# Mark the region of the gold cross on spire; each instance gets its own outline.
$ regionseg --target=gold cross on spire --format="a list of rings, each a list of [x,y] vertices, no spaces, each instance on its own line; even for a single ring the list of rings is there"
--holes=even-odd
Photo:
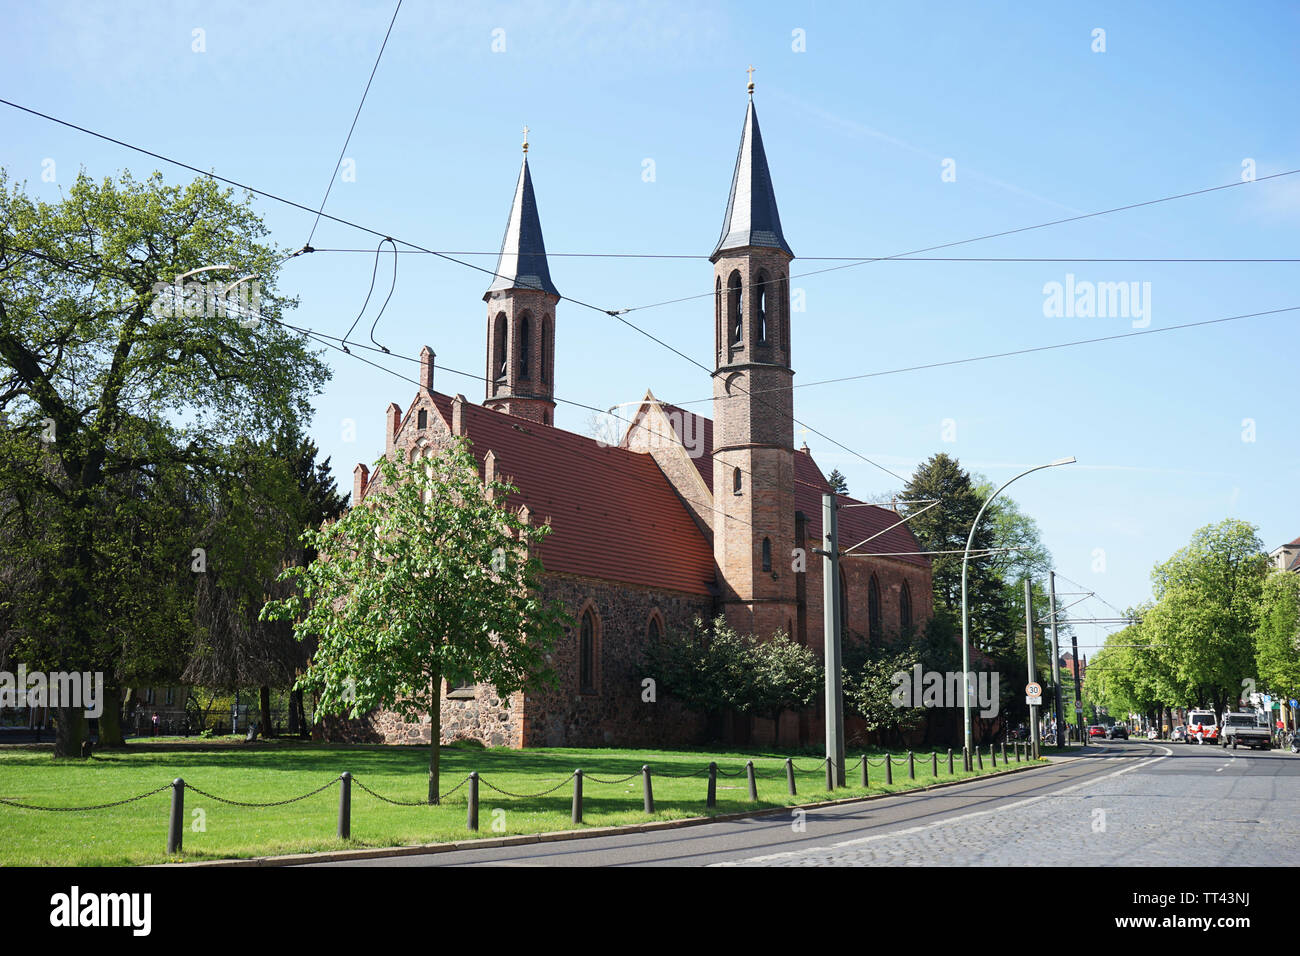
[[[529,146],[528,141],[528,136],[529,128],[525,125],[523,128],[523,134],[524,138],[522,148],[525,155],[528,151]]]
[[[752,75],[756,68],[754,68],[751,64],[746,71],[748,75],[748,93],[752,96],[754,89],[754,85]]]

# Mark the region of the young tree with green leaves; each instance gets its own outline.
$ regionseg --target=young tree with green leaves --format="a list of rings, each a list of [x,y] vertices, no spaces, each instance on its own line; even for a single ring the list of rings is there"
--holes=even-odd
[[[544,657],[570,621],[558,603],[540,598],[542,566],[532,552],[551,529],[533,525],[507,503],[515,488],[498,480],[484,485],[466,442],[457,440],[432,458],[379,460],[372,490],[337,520],[303,534],[303,543],[319,555],[309,566],[288,568],[281,577],[297,586],[299,594],[268,602],[261,615],[265,620],[292,620],[298,640],[316,639],[318,645],[299,686],[317,691],[319,712],[357,717],[379,708],[392,709],[412,721],[427,715],[432,723],[427,802],[438,803],[442,685],[473,681],[490,684],[503,700],[516,691],[556,680]]]
[[[1300,574],[1275,570],[1267,575],[1263,582],[1255,633],[1255,661],[1260,689],[1275,696],[1292,699],[1300,695]]]

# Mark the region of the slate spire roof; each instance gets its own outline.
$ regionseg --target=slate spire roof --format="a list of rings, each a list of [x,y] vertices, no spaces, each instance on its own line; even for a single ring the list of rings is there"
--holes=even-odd
[[[711,257],[714,262],[726,251],[751,246],[774,247],[794,256],[782,233],[779,215],[755,109],[751,98],[748,107],[729,198],[720,239]]]
[[[546,292],[558,297],[560,294],[551,280],[526,152],[525,154],[495,271],[497,275],[484,296],[485,301],[493,292],[515,289],[532,289]]]

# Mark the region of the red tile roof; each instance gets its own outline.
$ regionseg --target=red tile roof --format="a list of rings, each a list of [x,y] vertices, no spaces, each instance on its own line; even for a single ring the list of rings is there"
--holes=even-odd
[[[465,402],[463,413],[464,429],[480,467],[489,449],[495,456],[498,476],[510,479],[520,490],[511,503],[527,504],[535,521],[550,520],[553,531],[542,544],[541,558],[546,570],[705,595],[715,587],[715,568],[711,547],[652,456],[598,443],[593,439]],[[434,401],[444,421],[451,423],[451,397],[435,392]]]
[[[803,512],[808,520],[808,537],[810,542],[820,542],[822,531],[822,495],[830,491],[830,486],[809,453],[795,452],[795,509]],[[839,513],[840,546],[846,549],[900,521],[902,516],[887,508],[871,506],[841,509]],[[703,454],[691,459],[712,492],[713,481],[713,420],[667,403],[660,401],[680,439],[683,428],[690,430],[695,441],[702,440]],[[916,552],[921,549],[905,524],[877,536],[854,553],[883,553]],[[926,567],[931,564],[927,556],[909,554],[896,559]],[[857,499],[840,495],[840,504],[860,504]]]

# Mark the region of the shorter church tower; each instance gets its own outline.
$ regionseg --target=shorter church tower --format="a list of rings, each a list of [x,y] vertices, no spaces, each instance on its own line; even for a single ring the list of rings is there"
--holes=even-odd
[[[548,426],[554,423],[554,330],[555,308],[561,296],[551,280],[528,162],[527,130],[525,126],[524,157],[495,271],[496,276],[483,297],[487,305],[487,361],[485,406]]]

